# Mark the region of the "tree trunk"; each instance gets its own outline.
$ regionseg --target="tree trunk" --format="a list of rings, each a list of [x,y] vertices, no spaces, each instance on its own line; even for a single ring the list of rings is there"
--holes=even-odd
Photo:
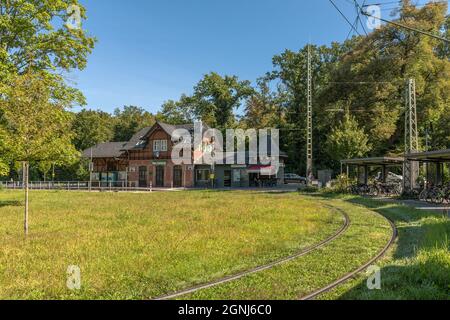
[[[26,237],[28,234],[28,230],[29,228],[28,223],[28,219],[29,199],[29,163],[24,161],[23,166],[24,183],[25,197],[25,205],[24,224],[24,230]]]

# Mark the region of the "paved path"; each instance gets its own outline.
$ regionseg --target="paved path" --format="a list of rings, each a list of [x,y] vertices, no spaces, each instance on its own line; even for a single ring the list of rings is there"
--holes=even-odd
[[[439,204],[439,205],[417,200],[401,200],[386,198],[375,198],[373,199],[377,200],[390,203],[396,203],[401,204],[412,207],[419,210],[441,211],[445,214],[447,214],[450,218],[450,205],[446,204]]]

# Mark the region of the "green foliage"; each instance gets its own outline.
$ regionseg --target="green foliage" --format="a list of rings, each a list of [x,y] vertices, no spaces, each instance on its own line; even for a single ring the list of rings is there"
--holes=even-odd
[[[282,120],[279,113],[282,101],[277,94],[271,92],[268,79],[260,79],[258,82],[258,89],[247,99],[245,109],[245,115],[242,121],[242,125],[247,128],[257,129],[274,128],[282,126]]]
[[[195,111],[196,116],[214,128],[221,129],[229,128],[235,126],[235,118],[234,111],[239,107],[242,100],[248,97],[254,92],[249,81],[239,81],[236,76],[225,76],[223,77],[218,74],[213,72],[204,76],[204,77],[195,87],[193,96],[195,107]]]
[[[168,101],[163,104],[161,112],[156,116],[159,120],[174,124],[190,123],[196,120],[202,120],[210,126],[214,128],[221,129],[231,128],[237,126],[237,121],[235,112],[241,105],[243,101],[252,95],[254,91],[249,81],[241,81],[235,76],[222,76],[216,73],[212,72],[203,77],[194,88],[194,93],[192,96],[182,95],[179,101]]]
[[[326,86],[320,95],[321,103],[327,108],[348,109],[356,118],[370,138],[373,148],[373,154],[380,155],[401,150],[404,142],[404,115],[406,79],[413,78],[417,81],[417,100],[420,136],[424,138],[424,132],[429,123],[437,123],[449,113],[450,89],[450,61],[438,52],[441,42],[432,38],[390,25],[386,25],[367,36],[359,38],[352,49],[340,59],[339,63],[332,70],[330,79],[334,84]],[[399,18],[408,26],[438,33],[446,23],[447,4],[434,2],[418,9],[405,0]],[[432,132],[431,141],[443,141],[442,132]]]
[[[162,105],[161,110],[157,115],[157,119],[163,122],[178,125],[189,123],[193,123],[195,118],[194,111],[194,99],[183,94],[179,101],[170,100],[166,102]]]
[[[1,124],[0,128],[3,145],[6,154],[15,161],[23,161],[36,162],[43,161],[61,164],[75,161],[77,154],[72,144],[72,133],[69,131],[73,115],[66,111],[67,106],[53,100],[54,83],[43,73],[27,73],[20,76],[15,76],[0,100]]]
[[[100,143],[105,142],[112,141],[114,137],[113,124],[113,119],[111,115],[105,112],[99,111],[83,110],[80,112],[75,114],[75,118],[72,127],[74,134],[74,144],[77,149],[81,151],[85,150]]]
[[[347,159],[358,158],[367,155],[371,148],[368,137],[361,128],[360,129],[355,118],[347,115],[342,123],[331,131],[326,143],[326,149],[330,158],[336,161]]]
[[[12,75],[22,74],[26,71],[37,71],[53,79],[58,86],[54,93],[58,99],[74,102],[78,104],[84,103],[84,99],[81,93],[76,89],[72,88],[65,83],[59,71],[70,71],[74,69],[85,69],[87,62],[87,58],[94,46],[95,39],[88,36],[82,28],[67,28],[66,23],[73,13],[68,14],[67,10],[70,5],[78,6],[80,10],[80,22],[86,18],[86,9],[75,0],[7,1],[3,0],[0,3],[0,59],[0,83],[6,83]]]
[[[331,184],[331,188],[328,188],[324,191],[327,193],[337,193],[344,194],[348,192],[348,187],[355,183],[355,181],[351,179],[345,174],[341,174],[334,180],[333,180]]]
[[[15,73],[22,73],[30,67],[40,71],[47,70],[51,72],[57,69],[68,71],[72,69],[85,69],[87,62],[87,56],[94,47],[95,39],[90,37],[81,29],[71,29],[67,27],[66,23],[72,15],[66,11],[71,4],[80,7],[80,19],[86,19],[86,9],[76,0],[7,1],[3,0],[0,3],[0,40],[3,51],[0,55],[3,59],[1,65],[5,66]]]
[[[0,159],[0,177],[3,176],[7,176],[9,174],[10,170],[9,165]]]
[[[116,109],[114,113],[115,120],[114,123],[114,141],[120,142],[123,141],[129,141],[134,134],[140,130],[146,127],[152,126],[155,122],[155,117],[150,113],[146,111],[142,108],[134,106],[126,106],[122,109]]]

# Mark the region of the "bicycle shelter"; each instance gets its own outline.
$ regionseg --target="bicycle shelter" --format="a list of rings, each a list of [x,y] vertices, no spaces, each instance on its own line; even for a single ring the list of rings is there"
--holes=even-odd
[[[426,152],[412,153],[407,155],[406,157],[409,161],[413,161],[425,164],[426,174],[427,181],[432,181],[436,185],[442,185],[444,181],[444,169],[445,165],[450,163],[450,149],[442,150]]]
[[[344,172],[344,167],[346,168],[346,172],[347,176],[350,176],[350,167],[356,167],[357,169],[358,183],[361,184],[368,185],[369,175],[369,170],[373,167],[381,168],[381,174],[382,182],[385,183],[387,179],[388,173],[388,169],[392,167],[399,167],[403,168],[404,163],[405,159],[401,157],[375,157],[373,158],[362,158],[342,160],[341,163],[341,174],[345,173]]]

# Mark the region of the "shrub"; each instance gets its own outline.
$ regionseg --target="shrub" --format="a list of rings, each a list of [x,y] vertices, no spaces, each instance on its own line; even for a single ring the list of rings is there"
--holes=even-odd
[[[355,183],[355,181],[344,174],[340,175],[339,175],[336,179],[331,182],[331,187],[326,189],[325,191],[329,193],[348,193],[348,187],[353,184]]]

